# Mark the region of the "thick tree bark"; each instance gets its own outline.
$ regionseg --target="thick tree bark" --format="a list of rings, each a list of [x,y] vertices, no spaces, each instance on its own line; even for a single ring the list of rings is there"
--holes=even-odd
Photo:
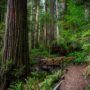
[[[16,65],[13,67],[17,68],[21,68],[24,67],[24,69],[23,69],[25,74],[27,74],[28,68],[29,59],[28,38],[27,20],[27,0],[8,0],[7,13],[6,28],[5,36],[4,49],[3,56],[2,65],[8,65],[6,64],[11,61],[12,61],[13,65]],[[7,77],[7,76],[9,73],[5,72],[5,69],[8,67],[6,66],[5,66],[4,70],[2,67],[1,72],[4,72],[2,73],[1,73],[0,78],[2,78],[0,85],[0,89],[1,88],[0,90],[7,90],[6,89],[7,87],[6,86],[8,79],[11,76]],[[5,75],[5,73],[7,73],[7,75]]]

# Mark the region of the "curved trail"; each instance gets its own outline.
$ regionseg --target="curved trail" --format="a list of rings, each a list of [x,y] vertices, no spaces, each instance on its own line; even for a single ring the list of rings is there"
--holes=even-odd
[[[60,90],[83,90],[88,84],[89,83],[90,83],[87,79],[86,81],[83,75],[82,76],[82,71],[84,67],[82,66],[71,66],[67,68],[67,72],[65,74],[65,78],[62,83],[59,89]],[[90,79],[89,78],[89,80],[90,80]]]

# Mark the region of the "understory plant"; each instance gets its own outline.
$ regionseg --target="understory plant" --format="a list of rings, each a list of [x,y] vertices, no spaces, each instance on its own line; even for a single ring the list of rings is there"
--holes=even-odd
[[[53,89],[55,85],[55,81],[59,80],[62,74],[62,73],[61,69],[60,71],[54,72],[54,74],[47,76],[45,80],[44,81],[40,83],[40,90],[53,90]]]
[[[60,69],[59,71],[55,71],[49,75],[47,75],[47,76],[43,78],[43,81],[40,81],[40,78],[32,77],[28,78],[26,81],[26,83],[20,82],[22,81],[18,81],[16,82],[11,84],[8,90],[52,90],[54,88],[55,84],[60,78],[62,74],[62,72]],[[42,78],[42,76],[40,77]]]
[[[75,58],[76,59],[72,62],[78,64],[85,63],[86,53],[82,51],[78,52],[73,52],[67,55],[70,56],[74,56]]]

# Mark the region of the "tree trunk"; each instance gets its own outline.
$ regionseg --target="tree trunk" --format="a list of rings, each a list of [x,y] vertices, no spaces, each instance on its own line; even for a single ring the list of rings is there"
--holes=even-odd
[[[38,47],[38,42],[39,44],[38,39],[39,27],[39,5],[40,1],[39,0],[35,0],[35,5],[36,3],[35,7],[36,5],[36,10],[35,14],[36,12],[35,17],[35,36],[36,36],[35,40],[36,44],[35,42],[35,47]]]
[[[50,26],[51,22],[46,20],[46,26],[45,24],[46,28],[45,26],[46,30],[45,28],[46,32],[46,38],[47,48],[50,48],[50,40],[51,36],[50,38],[51,32],[50,34],[51,27]],[[45,11],[47,14],[50,13],[50,6],[51,0],[45,0]],[[49,16],[49,18],[50,18],[50,17]]]
[[[56,28],[55,23],[55,1],[57,0],[51,0],[50,5],[50,12],[52,20],[51,19],[50,27],[50,31],[51,35],[50,33],[50,37],[51,45],[54,39],[55,41],[55,26]]]
[[[56,30],[56,36],[57,43],[58,45],[60,36],[59,33],[60,35],[59,30],[58,23],[59,11],[59,4],[58,0],[56,0],[56,15],[57,19]]]
[[[85,10],[85,13],[84,11],[85,16],[85,20],[86,22],[90,21],[89,17],[90,19],[90,4],[86,3],[84,3],[85,8],[84,6]]]
[[[38,39],[39,27],[39,21],[38,23],[39,16],[38,18],[39,14],[39,2],[40,4],[39,0],[34,0],[34,10],[35,8],[34,13],[34,21],[35,25],[34,26],[34,47],[33,45],[34,48],[38,47]]]
[[[47,38],[48,40],[47,35],[47,22],[45,17],[43,28],[43,33],[44,31],[43,36],[44,40],[44,44],[47,48]],[[45,2],[44,6],[45,12],[45,14],[47,14],[48,2],[47,1],[49,0],[45,0],[44,4]]]
[[[8,62],[12,61],[12,62],[16,69],[17,67],[18,69],[24,67],[23,72],[24,75],[27,75],[28,68],[29,58],[29,53],[28,49],[29,51],[28,44],[28,36],[27,21],[27,0],[8,0],[7,13],[6,27],[5,38],[4,45],[4,49],[3,56],[2,65],[6,65],[5,66],[4,70],[2,67],[1,72],[2,72],[0,78],[1,76],[2,81],[1,79],[0,89],[1,88],[0,90],[8,90],[6,89],[7,87],[7,83],[10,84],[7,82],[11,80],[7,80],[11,77],[9,75],[8,77],[6,76],[10,73],[5,72],[7,69],[8,68],[7,65]],[[7,73],[7,75],[4,74]]]

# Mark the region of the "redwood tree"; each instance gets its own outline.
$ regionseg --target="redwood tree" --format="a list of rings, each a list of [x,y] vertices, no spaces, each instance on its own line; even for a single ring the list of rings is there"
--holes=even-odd
[[[12,60],[14,67],[20,69],[18,68],[24,67],[24,69],[23,69],[25,74],[27,73],[29,60],[28,41],[28,36],[27,21],[27,0],[8,0],[7,10],[6,25],[5,37],[4,46],[4,50],[3,54],[2,65],[7,65],[7,61],[8,63],[11,59]],[[0,75],[1,81],[0,86],[0,90],[6,90],[8,78],[10,77],[6,76],[10,73],[5,72],[6,71],[4,67],[4,69],[2,68],[0,72],[2,74]],[[8,74],[6,75],[5,75],[6,73]]]

